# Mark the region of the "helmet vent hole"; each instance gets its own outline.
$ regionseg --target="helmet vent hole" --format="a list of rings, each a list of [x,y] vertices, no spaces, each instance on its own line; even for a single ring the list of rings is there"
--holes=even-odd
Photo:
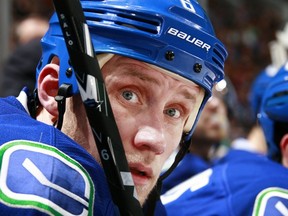
[[[225,50],[223,50],[223,48],[217,44],[216,44],[214,48],[213,47],[212,62],[213,60],[215,64],[218,65],[221,70],[223,70],[224,66],[224,62],[226,57],[225,58],[226,54],[225,56]]]
[[[222,68],[222,64],[214,57],[212,57],[212,59],[216,65],[217,64],[220,68]]]
[[[97,10],[90,8],[84,8],[85,16],[87,20],[87,22],[92,22],[89,24],[93,25],[93,22],[97,22],[102,23],[105,25],[108,24],[111,26],[119,27],[120,26],[124,26],[127,28],[136,29],[151,34],[159,34],[161,28],[160,27],[162,22],[160,18],[154,15],[152,15],[148,17],[140,13],[138,13],[134,11],[124,11],[116,9],[108,8],[102,9],[104,10],[98,9]]]

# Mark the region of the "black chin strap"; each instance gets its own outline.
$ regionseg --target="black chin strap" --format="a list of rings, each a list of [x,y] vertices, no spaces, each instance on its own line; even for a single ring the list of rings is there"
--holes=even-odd
[[[71,84],[62,84],[59,88],[57,96],[55,98],[58,104],[58,120],[54,123],[54,127],[57,123],[57,129],[61,130],[63,123],[63,119],[66,108],[66,98],[71,96],[71,92],[72,86]]]
[[[145,215],[149,216],[153,216],[156,206],[157,202],[160,200],[162,185],[163,180],[169,176],[183,158],[187,152],[189,148],[190,144],[190,141],[184,141],[187,139],[185,139],[187,135],[184,134],[181,140],[180,147],[180,148],[175,158],[173,163],[169,169],[163,174],[160,176],[158,180],[156,185],[149,195],[148,199],[146,202],[146,208]]]
[[[39,107],[39,103],[38,92],[37,88],[35,89],[34,90],[32,94],[28,93],[29,94],[28,97],[28,109],[31,117],[35,119],[36,119],[37,108]]]
[[[63,123],[63,118],[66,108],[66,98],[72,96],[71,93],[72,85],[70,84],[62,84],[59,88],[57,96],[55,98],[58,104],[58,119],[53,125],[54,127],[57,123],[57,129],[61,130]],[[39,107],[39,103],[38,92],[37,87],[33,92],[32,94],[28,95],[28,109],[30,114],[32,118],[36,119],[37,109]]]

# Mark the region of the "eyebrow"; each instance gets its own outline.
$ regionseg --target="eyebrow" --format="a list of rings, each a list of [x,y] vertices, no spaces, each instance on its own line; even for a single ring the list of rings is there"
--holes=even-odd
[[[150,82],[156,85],[160,85],[159,81],[145,74],[141,73],[135,69],[133,67],[132,71],[131,68],[129,71],[125,71],[123,74],[128,76],[132,76],[140,79],[141,80],[145,81]]]
[[[185,98],[190,100],[194,100],[196,98],[200,91],[199,92],[199,88],[194,88],[192,89],[197,89],[197,92],[193,91],[193,93],[190,92],[192,91],[187,91],[189,90],[185,89],[179,92],[183,95],[184,95]]]
[[[131,69],[131,68],[123,73],[124,75],[131,76],[138,78],[141,80],[146,81],[150,83],[152,83],[156,85],[160,85],[160,82],[157,80],[144,73],[144,74],[140,72],[137,70],[138,66],[136,66]],[[189,87],[190,86],[186,85],[187,87],[186,87],[182,90],[179,91],[179,95],[180,94],[185,96],[183,97],[189,100],[194,100],[197,95],[200,91],[200,87],[197,85],[194,86],[190,88]],[[176,79],[172,77],[171,78],[178,82],[182,82],[181,81]],[[193,92],[188,90],[187,88],[192,89],[193,89]]]

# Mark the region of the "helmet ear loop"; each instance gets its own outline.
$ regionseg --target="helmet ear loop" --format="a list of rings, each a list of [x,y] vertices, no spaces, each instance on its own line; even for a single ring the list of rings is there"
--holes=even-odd
[[[28,99],[28,106],[29,112],[32,118],[36,119],[36,115],[38,107],[39,107],[39,102],[40,104],[38,96],[38,90],[39,89],[35,88],[32,94],[29,94]]]
[[[54,127],[57,123],[57,129],[60,130],[61,130],[63,124],[63,120],[64,114],[66,110],[66,98],[72,96],[71,93],[72,89],[72,85],[70,84],[62,84],[59,88],[57,96],[56,95],[55,99],[58,105],[58,118],[53,125]]]

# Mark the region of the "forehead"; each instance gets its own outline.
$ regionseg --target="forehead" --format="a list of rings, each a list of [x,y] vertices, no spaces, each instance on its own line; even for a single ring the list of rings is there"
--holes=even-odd
[[[169,80],[169,81],[177,84],[183,86],[187,86],[187,88],[196,89],[200,89],[200,86],[195,83],[180,76],[172,72],[156,66],[140,61],[126,57],[117,55],[113,55],[109,61],[103,66],[111,68],[115,69],[113,70],[107,70],[109,71],[104,70],[104,77],[106,72],[112,73],[114,72],[118,74],[140,78],[140,79],[149,81],[154,84],[156,80],[153,78],[160,78],[158,79],[165,78],[162,80]]]

